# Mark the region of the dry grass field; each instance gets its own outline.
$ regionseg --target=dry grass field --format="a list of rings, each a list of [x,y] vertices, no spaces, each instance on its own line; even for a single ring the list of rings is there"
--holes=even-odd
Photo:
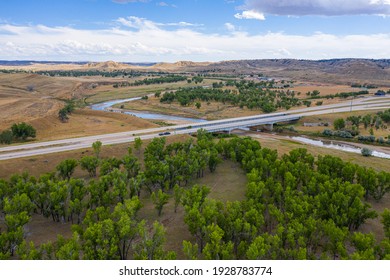
[[[78,109],[69,116],[68,122],[63,123],[57,119],[59,118],[52,116],[41,120],[29,122],[37,129],[37,140],[53,140],[85,136],[119,132],[148,128],[157,127],[157,125],[143,119],[124,114],[90,110],[91,109]]]
[[[358,92],[362,90],[359,88],[354,88],[350,86],[346,85],[319,83],[299,82],[298,80],[291,89],[297,92],[301,92],[300,98],[305,98],[307,97],[306,93],[308,92],[312,92],[317,89],[320,93],[319,97],[320,96],[335,94],[343,92]],[[371,92],[369,93],[374,93],[379,89],[371,89],[367,91]]]
[[[108,78],[100,77],[85,77],[81,78],[53,77],[49,77],[33,74],[0,74],[0,131],[7,129],[14,123],[22,122],[26,122],[32,125],[37,131],[37,136],[36,141],[51,140],[107,133],[119,132],[142,128],[156,127],[157,125],[142,119],[123,114],[95,111],[88,109],[78,109],[70,115],[68,122],[64,123],[59,120],[58,116],[58,112],[64,105],[63,99],[70,99],[74,97],[83,98],[95,93],[91,84],[106,83]]]

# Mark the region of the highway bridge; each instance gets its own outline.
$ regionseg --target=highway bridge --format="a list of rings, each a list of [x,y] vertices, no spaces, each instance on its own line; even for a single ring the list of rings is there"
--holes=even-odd
[[[139,130],[108,134],[67,139],[44,142],[38,142],[29,144],[8,146],[0,148],[0,160],[33,156],[74,150],[91,147],[92,143],[96,141],[100,141],[105,145],[133,142],[136,137],[143,139],[150,139],[170,134],[173,135],[194,133],[201,128],[211,132],[224,131],[230,131],[234,129],[263,125],[272,125],[276,123],[295,121],[304,116],[316,115],[364,110],[377,110],[390,108],[390,97],[382,98],[373,98],[366,98],[354,101],[347,101],[343,103],[292,110],[280,113],[264,114],[259,115],[204,122],[205,123],[195,123]]]

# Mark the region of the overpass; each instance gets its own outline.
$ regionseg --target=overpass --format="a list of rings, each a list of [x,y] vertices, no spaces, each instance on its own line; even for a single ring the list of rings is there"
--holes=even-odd
[[[0,160],[5,160],[15,158],[19,158],[75,150],[85,148],[90,148],[93,142],[100,141],[105,145],[126,143],[131,142],[137,137],[144,139],[151,139],[159,136],[160,132],[168,132],[171,134],[185,134],[194,133],[201,128],[211,132],[224,131],[230,131],[234,129],[262,125],[272,125],[276,123],[293,121],[305,116],[317,115],[365,110],[373,110],[386,109],[390,108],[390,98],[367,98],[360,100],[355,100],[353,106],[351,101],[336,104],[314,107],[292,110],[282,113],[265,114],[252,116],[226,119],[201,123],[196,123],[138,130],[108,134],[41,142],[19,145],[6,146],[0,148]]]
[[[273,126],[273,124],[283,122],[295,121],[300,119],[300,116],[287,114],[288,113],[273,113],[275,114],[260,115],[250,116],[248,117],[232,118],[221,120],[211,121],[187,125],[180,125],[172,126],[173,131],[179,131],[183,130],[192,131],[188,133],[196,132],[199,129],[204,129],[210,132],[227,131],[231,131],[231,130],[245,127],[249,127],[261,125],[269,125]]]
[[[295,121],[300,119],[300,116],[297,115],[281,114],[276,116],[271,117],[263,116],[253,117],[245,119],[227,119],[223,121],[214,122],[210,122],[188,126],[185,129],[187,133],[193,133],[200,129],[204,129],[209,132],[230,131],[241,128],[258,126],[261,125],[268,125],[272,126],[277,123]],[[174,128],[174,132],[183,130],[183,128]]]

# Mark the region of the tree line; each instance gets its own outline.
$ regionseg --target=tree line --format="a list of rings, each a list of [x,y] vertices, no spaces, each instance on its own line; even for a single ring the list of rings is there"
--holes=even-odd
[[[181,81],[186,81],[187,77],[186,76],[172,75],[168,75],[166,76],[154,78],[146,78],[142,80],[138,80],[134,82],[126,82],[128,81],[113,84],[113,88],[124,87],[136,86],[145,85],[158,84],[169,83],[173,83]]]

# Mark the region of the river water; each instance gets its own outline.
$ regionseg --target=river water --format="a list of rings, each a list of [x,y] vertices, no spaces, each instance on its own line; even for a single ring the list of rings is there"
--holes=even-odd
[[[123,111],[123,113],[146,119],[170,121],[184,121],[190,123],[196,123],[205,122],[208,120],[201,119],[189,118],[170,115],[159,114],[155,113],[140,111],[131,111],[125,110],[127,111]],[[101,103],[91,105],[91,109],[96,110],[105,111],[109,110],[109,108],[117,104],[139,100],[142,98],[140,97],[134,97],[136,98],[121,99],[108,101]]]
[[[333,149],[340,150],[348,152],[361,154],[361,148],[348,145],[336,144],[332,143],[334,142],[329,142],[329,143],[318,140],[314,140],[303,137],[291,137],[291,139],[311,145],[321,147]],[[372,156],[381,158],[390,159],[390,154],[385,153],[373,150],[372,155]]]

